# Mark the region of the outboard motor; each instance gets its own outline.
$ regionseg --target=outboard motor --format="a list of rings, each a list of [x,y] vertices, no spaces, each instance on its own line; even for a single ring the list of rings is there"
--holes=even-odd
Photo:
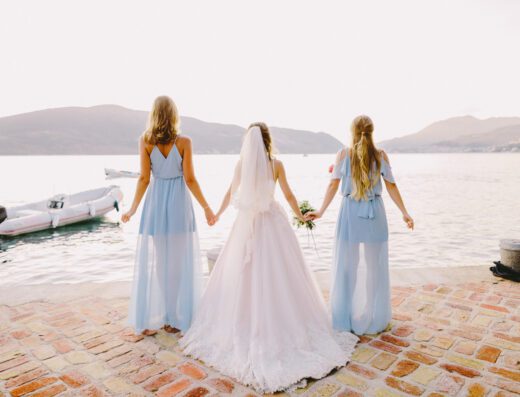
[[[7,220],[7,211],[5,207],[1,206],[0,207],[0,225],[6,218]]]

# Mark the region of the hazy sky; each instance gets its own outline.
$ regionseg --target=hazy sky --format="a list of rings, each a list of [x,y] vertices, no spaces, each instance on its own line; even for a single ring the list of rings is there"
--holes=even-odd
[[[520,0],[435,0],[325,1],[287,0],[85,1],[0,1],[0,116],[53,107],[113,103],[136,109],[148,109],[154,97],[164,93],[173,97],[183,114],[207,120],[245,125],[252,121],[263,120],[272,125],[326,131],[344,140],[351,119],[360,112],[372,116],[376,125],[377,140],[414,132],[432,121],[453,116],[471,114],[482,117],[520,114]]]

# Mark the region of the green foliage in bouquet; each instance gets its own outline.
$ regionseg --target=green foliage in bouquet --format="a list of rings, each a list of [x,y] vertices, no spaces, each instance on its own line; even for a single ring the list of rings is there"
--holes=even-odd
[[[306,221],[302,221],[295,216],[293,218],[293,222],[297,228],[305,227],[307,229],[311,231],[315,228],[316,224],[312,220]],[[314,209],[311,204],[306,200],[305,200],[299,203],[300,212],[304,215],[308,212],[315,211],[315,207]]]

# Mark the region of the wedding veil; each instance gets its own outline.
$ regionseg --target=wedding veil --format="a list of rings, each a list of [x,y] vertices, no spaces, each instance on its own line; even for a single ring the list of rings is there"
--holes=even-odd
[[[254,212],[254,213],[267,211],[273,199],[273,185],[274,181],[272,167],[264,145],[261,131],[259,127],[255,126],[248,129],[245,135],[240,154],[240,159],[236,167],[231,189],[232,195],[232,201],[234,205],[238,210]]]

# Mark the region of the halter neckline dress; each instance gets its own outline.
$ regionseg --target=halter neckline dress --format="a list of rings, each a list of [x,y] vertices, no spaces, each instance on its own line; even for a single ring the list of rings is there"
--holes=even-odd
[[[146,196],[142,211],[138,238],[134,277],[129,313],[129,322],[138,333],[146,329],[158,329],[167,324],[186,332],[190,325],[201,293],[202,270],[197,230],[191,197],[183,176],[182,159],[175,142],[166,157],[155,145],[150,154],[152,178]]]

